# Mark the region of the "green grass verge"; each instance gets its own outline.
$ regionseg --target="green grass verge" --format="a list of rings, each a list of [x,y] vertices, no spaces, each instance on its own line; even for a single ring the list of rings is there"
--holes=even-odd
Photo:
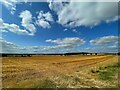
[[[120,64],[116,63],[118,64],[115,64],[110,66],[104,67],[106,68],[101,68],[98,73],[100,79],[105,80],[111,80],[115,78],[115,76],[118,72],[120,68]]]

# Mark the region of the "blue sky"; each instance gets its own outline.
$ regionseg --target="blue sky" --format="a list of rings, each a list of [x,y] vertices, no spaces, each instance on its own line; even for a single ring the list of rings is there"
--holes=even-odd
[[[54,53],[75,52],[81,52],[85,51],[86,52],[117,52],[118,50],[118,45],[117,47],[118,41],[118,22],[117,3],[110,2],[104,3],[99,2],[97,3],[87,2],[81,3],[83,2],[76,2],[78,3],[72,2],[67,3],[57,2],[30,2],[24,3],[26,2],[19,3],[11,2],[6,0],[8,3],[1,1],[2,3],[2,16],[0,19],[0,29],[2,34],[0,42],[2,43],[2,48],[1,52],[8,53]]]

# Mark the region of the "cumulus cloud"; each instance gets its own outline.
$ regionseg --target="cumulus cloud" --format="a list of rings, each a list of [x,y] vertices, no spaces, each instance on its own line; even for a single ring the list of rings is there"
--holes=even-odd
[[[77,30],[75,29],[71,30],[76,33],[77,33]]]
[[[3,32],[8,32],[8,31],[19,34],[28,35],[34,35],[36,33],[36,29],[33,23],[32,19],[32,15],[30,11],[26,10],[22,12],[21,12],[19,17],[23,19],[22,20],[21,23],[24,28],[25,29],[22,29],[17,25],[13,23],[12,24],[6,23],[1,19],[3,18],[0,18],[0,31]]]
[[[7,7],[9,11],[10,9],[10,13],[13,14],[15,13],[16,9],[16,5],[20,3],[18,0],[0,0],[0,1],[4,6],[5,4],[6,9]],[[22,0],[23,2],[27,2],[29,0]]]
[[[69,52],[73,50],[73,49],[74,48],[70,47],[63,45],[48,46],[31,46],[21,47],[21,46],[11,42],[9,42],[1,38],[0,41],[0,45],[1,43],[2,48],[0,48],[0,53],[60,53]]]
[[[16,47],[18,46],[10,42],[8,42],[5,40],[1,38],[0,39],[0,43],[2,47],[1,49],[0,47],[0,51],[1,53],[10,52],[10,53],[17,52],[18,48]]]
[[[49,23],[50,22],[47,22],[41,19],[42,20],[38,20],[38,22],[37,22],[39,26],[41,26],[43,28],[50,28],[51,27]]]
[[[25,47],[21,47],[21,46],[11,42],[9,42],[4,39],[0,38],[0,43],[2,48],[0,48],[0,53],[34,53],[35,51],[35,50],[40,53],[42,52],[42,48],[44,47],[38,46],[33,46]]]
[[[62,31],[66,32],[68,29],[66,28]]]
[[[49,46],[30,46],[22,47],[19,45],[15,44],[11,42],[9,42],[3,39],[0,39],[0,43],[2,44],[2,50],[0,50],[0,52],[9,53],[59,53],[70,52],[74,51],[76,47],[83,45],[85,42],[84,40],[76,37],[72,38],[66,38],[62,39],[50,40],[46,40],[46,42],[54,43],[57,45]]]
[[[54,43],[58,45],[67,46],[69,47],[80,46],[86,43],[85,42],[84,40],[77,37],[74,37],[70,38],[66,38],[53,40],[50,39],[45,41],[48,42]]]
[[[51,27],[50,22],[53,22],[54,21],[52,16],[50,12],[45,13],[42,11],[40,11],[38,17],[37,18],[37,22],[36,20],[37,25],[43,28],[50,28]]]
[[[108,3],[104,2],[66,2],[68,3],[62,2],[49,2],[49,5],[50,9],[56,12],[58,16],[58,18],[57,22],[62,25],[66,27],[70,27],[73,28],[79,26],[87,26],[92,27],[97,25],[103,22],[108,22],[106,23],[118,20],[119,16],[118,18],[118,3],[116,2],[106,2]]]
[[[69,42],[71,41],[75,43],[77,43],[77,39],[74,39],[68,40],[70,41],[66,43],[65,42],[66,40],[65,39],[61,39],[57,40],[59,39],[53,40],[46,40],[46,42],[54,43],[57,45],[49,46],[31,46],[21,47],[21,46],[11,42],[9,42],[1,38],[0,39],[0,43],[2,47],[1,49],[0,47],[0,53],[59,53],[74,52],[91,52],[96,53],[94,52],[103,53],[107,53],[109,52],[114,53],[118,52],[118,47],[120,50],[120,47],[119,47],[116,45],[107,46],[90,48],[81,48],[79,47],[76,49],[77,46],[79,46],[83,43],[79,43],[82,41],[80,40],[78,40],[79,45],[77,44],[72,44],[70,43]],[[60,41],[60,42],[57,41],[61,40]],[[74,42],[73,40],[74,40],[75,40]]]
[[[38,19],[43,19],[49,21],[53,21],[52,14],[51,16],[50,12],[45,13],[42,11],[40,11],[38,17]]]
[[[16,4],[17,0],[0,0],[0,2],[1,2],[9,9],[11,14],[14,14],[16,10]]]
[[[3,23],[5,22],[0,18],[0,32],[8,32],[8,31],[19,34],[27,35],[31,35],[32,34],[27,31],[28,30],[20,29],[20,27],[18,25],[14,24]]]
[[[0,17],[0,32],[8,32],[6,30],[2,29],[3,27],[3,23],[4,23],[2,19]]]
[[[83,39],[82,39],[75,37],[71,38],[66,38],[53,40],[51,39],[45,41],[49,43],[53,43],[56,45],[48,46],[37,46],[33,47],[33,46],[30,48],[28,49],[35,51],[37,53],[41,52],[44,53],[60,53],[71,52],[75,51],[75,48],[80,46],[86,43],[85,42]]]
[[[120,47],[116,46],[108,46],[104,47],[98,47],[90,48],[86,48],[83,50],[87,52],[98,53],[118,53],[118,51],[120,48]]]
[[[100,46],[109,45],[114,45],[118,43],[118,36],[103,36],[105,37],[98,38],[94,40],[90,40],[91,45],[96,45]]]
[[[26,10],[22,12],[21,12],[19,17],[22,18],[22,23],[21,21],[22,26],[23,26],[28,30],[31,32],[31,36],[32,34],[33,36],[36,31],[36,29],[33,23],[32,19],[32,15],[30,11]]]

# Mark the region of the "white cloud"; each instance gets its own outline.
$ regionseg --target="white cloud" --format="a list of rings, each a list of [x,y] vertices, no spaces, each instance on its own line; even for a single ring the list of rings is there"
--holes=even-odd
[[[44,52],[51,53],[62,53],[67,52],[71,52],[75,49],[72,47],[70,47],[62,45],[57,45],[53,46],[48,46],[44,47]]]
[[[108,22],[106,23],[118,20],[118,3],[116,2],[106,2],[108,3],[104,2],[70,2],[66,3],[58,2],[50,2],[49,5],[50,9],[56,12],[58,16],[58,21],[56,21],[64,26],[73,28],[79,26],[88,26],[92,27],[99,24],[103,22]]]
[[[45,13],[42,11],[40,11],[38,17],[37,16],[37,21],[36,22],[38,26],[45,28],[50,28],[51,26],[50,27],[50,22],[53,22],[54,21],[52,15],[51,16],[50,12]]]
[[[37,24],[42,27],[45,28],[50,28],[51,27],[49,23],[49,22],[42,20],[44,19],[39,19],[41,20],[38,20]]]
[[[110,52],[114,53],[118,52],[118,47],[117,45],[101,47],[87,48],[81,48],[79,47],[79,49],[74,47],[78,46],[82,45],[81,40],[73,39],[74,41],[72,41],[72,43],[74,42],[77,44],[72,44],[67,42],[67,44],[64,42],[67,40],[63,39],[59,39],[59,40],[58,39],[54,40],[46,40],[46,42],[49,42],[57,44],[58,45],[50,46],[33,46],[21,47],[21,46],[11,42],[9,42],[1,38],[0,39],[0,43],[2,47],[1,49],[0,47],[0,53],[59,53],[74,52],[96,52],[101,53],[99,52],[104,53]],[[70,42],[72,39],[69,40],[70,39],[66,39]],[[57,41],[61,40],[60,41],[60,43]],[[77,43],[78,40],[79,45]],[[120,47],[119,48],[120,50]]]
[[[54,43],[58,45],[66,46],[71,47],[80,46],[86,43],[85,42],[84,40],[77,37],[74,37],[70,38],[66,38],[53,40],[50,39],[45,41],[48,42]]]
[[[7,32],[7,31],[2,29],[3,27],[3,21],[0,17],[0,32]]]
[[[0,43],[2,47],[1,49],[0,47],[0,53],[34,53],[36,49],[38,51],[36,52],[42,52],[42,49],[43,47],[36,46],[36,47],[35,49],[35,46],[24,47],[22,47],[14,43],[6,41],[5,39],[0,38]]]
[[[71,30],[76,33],[77,33],[77,30],[75,29]]]
[[[14,33],[21,34],[27,34],[29,33],[25,30],[21,30],[18,25],[14,24],[10,24],[4,23],[5,30],[6,29],[10,29],[8,30]]]
[[[64,32],[68,30],[66,27],[63,31],[64,31]]]
[[[120,47],[116,46],[107,46],[105,47],[100,47],[88,48],[84,49],[83,51],[97,53],[118,53],[118,51],[120,48]]]
[[[33,35],[33,33],[32,32],[28,32],[28,31],[24,29],[20,29],[20,27],[18,25],[14,24],[3,23],[5,22],[0,18],[0,32],[8,32],[8,31],[19,34],[28,35]]]
[[[17,0],[0,0],[0,2],[1,2],[10,10],[11,14],[14,14],[16,10],[16,8]]]
[[[66,46],[62,45],[48,46],[32,46],[22,47],[14,43],[10,42],[7,41],[1,38],[0,41],[0,45],[1,43],[2,48],[0,48],[0,53],[61,53],[69,51],[71,51],[73,48]]]
[[[42,11],[40,11],[38,17],[38,19],[43,19],[49,21],[54,21],[52,15],[51,16],[50,12],[45,13]]]
[[[118,42],[118,36],[103,36],[105,37],[98,38],[94,40],[90,40],[91,45],[96,45],[100,46],[109,45],[116,45]]]
[[[32,15],[30,11],[26,10],[22,12],[21,12],[19,17],[22,18],[22,25],[24,26],[28,26],[26,25],[32,22]]]
[[[0,4],[1,2],[4,6],[5,4],[6,9],[7,7],[9,11],[10,9],[10,13],[13,14],[15,13],[16,9],[16,5],[20,3],[19,0],[0,0]],[[27,2],[29,0],[22,0],[23,2]]]
[[[56,12],[58,13],[56,14],[60,14],[60,13],[66,5],[66,4],[61,3],[66,1],[64,0],[60,0],[56,2],[55,0],[48,0],[49,4],[49,7],[50,9],[55,11]],[[67,1],[69,0],[65,0]]]
[[[5,32],[9,31],[14,33],[28,35],[34,35],[36,33],[36,29],[33,23],[32,19],[32,15],[30,11],[26,10],[22,12],[21,12],[19,17],[22,18],[22,22],[21,23],[24,28],[25,29],[22,29],[17,25],[13,23],[12,24],[6,23],[0,18],[0,30],[1,32]]]
[[[30,31],[33,36],[36,31],[36,29],[33,23],[32,19],[32,15],[30,11],[26,10],[22,12],[21,12],[19,17],[22,18],[22,23],[21,21],[22,26],[23,26],[28,30]]]
[[[1,53],[4,52],[2,53],[9,52],[7,53],[11,52],[11,53],[19,51],[18,50],[17,45],[14,44],[10,42],[5,41],[7,40],[1,39],[0,38],[0,43],[2,47],[1,49],[0,47],[0,51]]]

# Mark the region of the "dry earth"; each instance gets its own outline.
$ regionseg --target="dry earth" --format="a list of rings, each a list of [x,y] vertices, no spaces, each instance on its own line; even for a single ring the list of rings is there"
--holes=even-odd
[[[118,56],[112,55],[110,55],[86,56],[48,56],[37,55],[39,56],[25,57],[6,57],[2,58],[2,77],[3,87],[6,88],[36,88],[47,87],[51,87],[51,85],[42,85],[45,84],[43,81],[47,81],[47,84],[49,84],[48,82],[53,83],[53,87],[68,88],[89,88],[94,87],[98,88],[117,87],[118,83],[117,76],[117,74],[115,79],[111,81],[102,80],[98,78],[97,74],[91,72],[91,70],[96,70],[101,67],[104,67],[108,65],[111,65],[118,62]]]

